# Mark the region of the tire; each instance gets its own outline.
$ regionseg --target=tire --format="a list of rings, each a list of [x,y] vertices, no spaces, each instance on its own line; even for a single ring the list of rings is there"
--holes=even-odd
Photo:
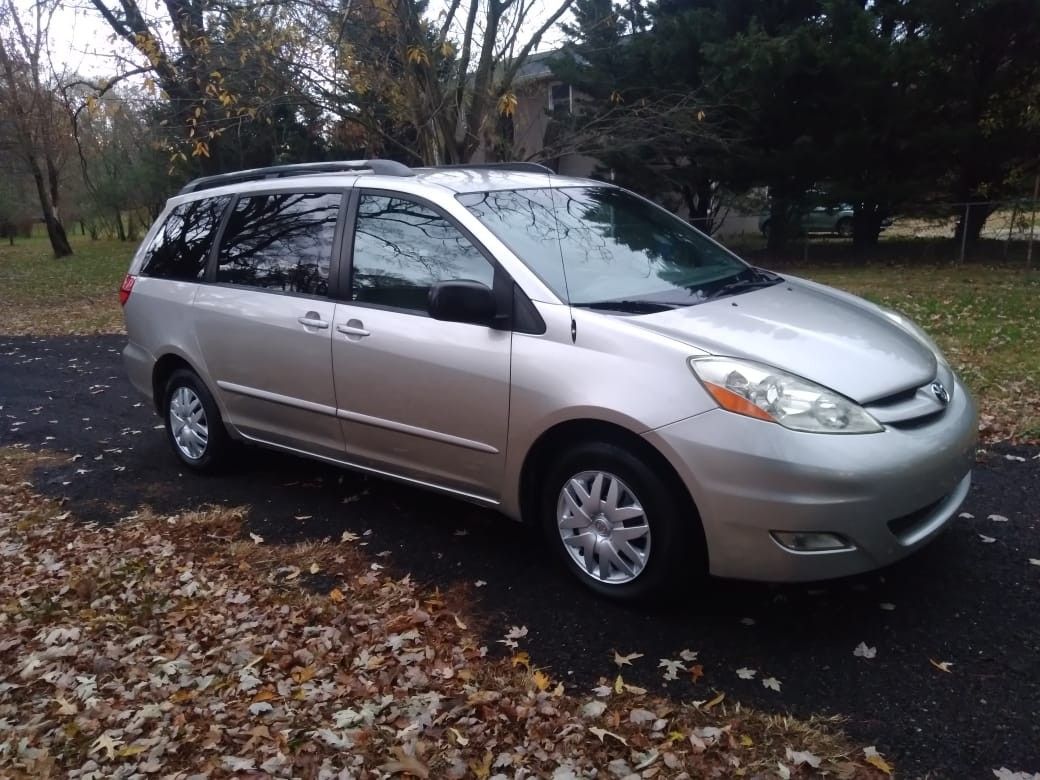
[[[706,570],[703,533],[696,512],[684,489],[680,489],[623,446],[606,442],[582,443],[565,452],[550,466],[540,484],[540,513],[545,537],[563,563],[585,586],[600,595],[619,601],[640,601],[682,593],[686,581]],[[595,496],[596,473],[601,475],[599,502]],[[585,513],[578,512],[578,501],[589,500]],[[640,526],[649,529],[645,537],[639,535]],[[612,493],[611,483],[617,485],[617,494]],[[614,514],[613,523],[606,515]]]
[[[163,398],[163,413],[167,439],[174,453],[183,464],[195,471],[213,473],[225,466],[232,443],[223,424],[219,410],[213,397],[199,377],[191,370],[182,368],[174,371],[167,382]]]
[[[846,218],[841,218],[836,224],[836,233],[843,238],[851,238],[854,232],[852,219]]]

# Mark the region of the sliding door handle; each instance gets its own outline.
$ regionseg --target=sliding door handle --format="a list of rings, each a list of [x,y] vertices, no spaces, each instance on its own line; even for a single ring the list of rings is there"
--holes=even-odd
[[[356,320],[352,320],[345,324],[337,325],[337,331],[348,336],[359,337],[366,337],[370,335],[370,332],[362,327],[362,323]]]
[[[304,326],[319,329],[329,329],[329,322],[322,320],[316,316],[305,316],[298,318],[298,322]]]

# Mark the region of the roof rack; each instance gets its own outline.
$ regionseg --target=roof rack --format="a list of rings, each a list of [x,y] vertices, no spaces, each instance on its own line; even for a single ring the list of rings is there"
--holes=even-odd
[[[404,164],[392,160],[370,159],[360,160],[307,163],[266,167],[246,170],[198,178],[187,183],[178,194],[185,194],[241,182],[315,174],[368,170],[376,174],[392,176],[414,176],[413,170]]]
[[[433,169],[441,170],[462,169],[495,170],[554,174],[555,172],[550,168],[543,164],[532,162],[518,162],[502,162],[467,164],[445,164],[432,166]]]

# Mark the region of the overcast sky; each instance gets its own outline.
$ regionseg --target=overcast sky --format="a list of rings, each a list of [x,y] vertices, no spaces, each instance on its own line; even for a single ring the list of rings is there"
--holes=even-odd
[[[66,0],[56,13],[51,25],[52,51],[55,67],[69,74],[76,73],[88,78],[98,78],[115,74],[124,69],[128,59],[136,63],[141,60],[126,42],[113,36],[111,29],[92,6],[84,0]],[[538,0],[525,26],[529,30],[534,31],[557,6],[556,0]],[[548,32],[536,50],[543,51],[557,46],[563,39],[558,28]],[[434,14],[440,3],[436,0],[432,0],[430,7]],[[22,6],[28,11],[32,0],[22,0]],[[142,0],[142,6],[152,5],[148,0]]]

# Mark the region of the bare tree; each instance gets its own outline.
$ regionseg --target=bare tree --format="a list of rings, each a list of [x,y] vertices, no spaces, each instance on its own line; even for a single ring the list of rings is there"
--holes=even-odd
[[[49,25],[57,4],[46,0],[39,0],[30,8],[30,23],[24,24],[14,0],[0,0],[0,32],[0,51],[0,104],[10,123],[18,151],[25,162],[34,181],[49,239],[55,256],[59,258],[73,254],[58,211],[60,168],[58,137],[62,120],[52,77],[47,76],[43,59],[46,53]]]
[[[370,135],[399,153],[429,164],[469,162],[479,149],[491,148],[501,116],[511,116],[518,103],[514,88],[522,69],[543,38],[575,1],[557,0],[543,16],[535,0],[452,0],[436,19],[423,14],[425,4],[412,0],[315,0],[310,10],[323,20],[329,33],[324,57],[302,65],[301,72],[317,102],[344,121],[361,124]],[[391,131],[392,125],[406,125],[410,131],[405,142]]]

